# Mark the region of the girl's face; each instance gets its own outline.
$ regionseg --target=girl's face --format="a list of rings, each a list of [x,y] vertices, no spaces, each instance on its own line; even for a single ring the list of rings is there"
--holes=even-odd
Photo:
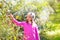
[[[27,14],[27,18],[26,16],[27,21],[31,21],[32,19],[31,15],[29,14]]]

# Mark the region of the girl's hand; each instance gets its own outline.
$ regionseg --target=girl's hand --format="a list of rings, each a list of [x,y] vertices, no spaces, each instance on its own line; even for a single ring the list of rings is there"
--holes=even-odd
[[[12,14],[10,14],[10,18],[13,19],[14,18]]]

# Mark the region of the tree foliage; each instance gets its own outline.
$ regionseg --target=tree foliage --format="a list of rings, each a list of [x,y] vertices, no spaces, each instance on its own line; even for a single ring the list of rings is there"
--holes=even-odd
[[[47,0],[42,0],[38,2],[37,0],[29,2],[27,2],[24,0],[14,0],[16,1],[12,0],[14,1],[10,0],[12,1],[5,0],[1,0],[0,3],[0,40],[22,40],[23,34],[23,28],[19,27],[18,27],[14,24],[12,22],[9,17],[8,17],[11,12],[17,20],[20,21],[26,20],[26,18],[25,17],[28,12],[34,12],[36,15],[35,22],[38,24],[40,36],[41,36],[41,40],[60,40],[60,2],[57,0],[49,0],[45,1]]]

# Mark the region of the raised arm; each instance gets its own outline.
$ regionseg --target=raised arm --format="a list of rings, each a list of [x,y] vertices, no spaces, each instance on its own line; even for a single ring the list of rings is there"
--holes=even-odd
[[[10,19],[11,17],[12,22],[18,26],[23,26],[24,24],[24,22],[20,22],[15,19],[11,13],[10,15]]]

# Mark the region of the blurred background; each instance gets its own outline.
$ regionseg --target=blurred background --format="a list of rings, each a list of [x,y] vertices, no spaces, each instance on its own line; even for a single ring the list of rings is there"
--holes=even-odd
[[[29,12],[34,12],[36,15],[35,21],[37,24],[39,28],[39,33],[41,40],[60,40],[60,0],[0,0],[0,40],[22,40],[23,34],[24,34],[23,31],[24,31],[22,27],[18,27],[12,23],[9,17],[8,17],[10,13],[14,15],[15,18],[19,21],[23,21],[26,19],[25,15]]]

